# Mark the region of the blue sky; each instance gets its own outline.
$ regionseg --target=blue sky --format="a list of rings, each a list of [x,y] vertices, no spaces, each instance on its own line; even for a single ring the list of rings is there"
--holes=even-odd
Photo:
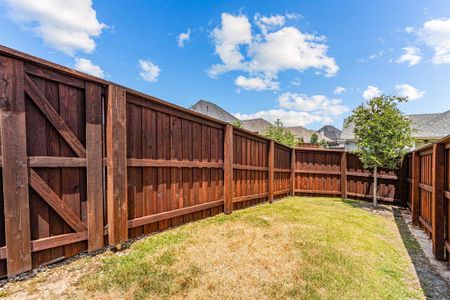
[[[0,0],[0,43],[54,62],[94,74],[185,107],[194,104],[199,98],[211,101],[242,118],[264,117],[270,121],[280,118],[288,125],[300,125],[316,129],[327,123],[342,128],[342,120],[366,98],[381,93],[407,95],[411,100],[400,108],[406,113],[424,113],[450,110],[450,0],[316,1],[98,1],[81,0],[55,1]]]

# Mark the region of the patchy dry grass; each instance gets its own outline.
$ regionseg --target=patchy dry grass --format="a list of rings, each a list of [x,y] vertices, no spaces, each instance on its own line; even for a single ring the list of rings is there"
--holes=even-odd
[[[74,298],[96,297],[100,299],[115,298],[191,298],[239,298],[278,299],[293,298],[322,299],[422,299],[424,296],[390,211],[379,214],[366,209],[361,202],[328,198],[302,198],[296,197],[235,212],[230,216],[220,215],[146,238],[133,244],[130,249],[117,254],[107,253],[99,257],[83,259],[73,271],[72,281],[63,292],[57,293],[57,297]],[[4,293],[26,296],[42,293],[42,281],[55,280],[55,275],[47,274],[48,278],[41,280],[35,278],[29,281],[39,280],[39,284],[32,287],[33,293],[27,293],[26,282],[22,288],[7,288]]]

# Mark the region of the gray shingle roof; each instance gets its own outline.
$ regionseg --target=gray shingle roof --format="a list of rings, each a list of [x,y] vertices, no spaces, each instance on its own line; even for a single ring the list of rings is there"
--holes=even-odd
[[[450,134],[450,110],[442,113],[420,114],[412,114],[407,116],[411,121],[412,127],[416,131],[412,133],[414,138],[441,138],[449,134]],[[341,135],[341,139],[346,140],[350,140],[354,139],[354,124],[348,122],[348,118],[344,120],[342,133]]]
[[[199,101],[190,107],[190,109],[195,111],[223,121],[226,122],[233,122],[238,120],[237,118],[220,107],[213,103],[205,100],[199,100]]]
[[[341,130],[331,125],[326,125],[324,126],[318,130],[319,133],[323,133],[323,135],[331,140],[335,141],[341,138]]]
[[[261,118],[259,118],[255,119],[243,120],[241,122],[244,128],[244,129],[261,134],[262,134],[267,130],[271,123]]]

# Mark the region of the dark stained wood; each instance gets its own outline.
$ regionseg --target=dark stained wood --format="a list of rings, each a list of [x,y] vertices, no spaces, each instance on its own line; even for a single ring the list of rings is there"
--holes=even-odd
[[[86,158],[70,157],[44,156],[29,156],[28,159],[29,166],[33,168],[73,168],[86,167]]]
[[[432,233],[433,251],[436,258],[441,260],[445,260],[445,201],[444,197],[445,183],[445,146],[442,142],[441,144],[433,144],[432,173],[432,206],[431,219]]]
[[[33,82],[28,75],[25,75],[25,91],[35,103],[41,110],[48,119],[54,126],[69,145],[79,157],[86,157],[86,149],[82,144],[77,137],[67,125],[61,117],[48,101],[38,88]]]
[[[224,213],[231,214],[233,210],[233,129],[234,129],[232,125],[226,125],[225,129],[224,138],[224,151],[223,149],[224,157]]]
[[[254,166],[250,165],[234,164],[233,165],[233,169],[240,170],[258,171],[268,171],[269,169],[268,167]]]
[[[5,56],[12,57],[31,63],[39,65],[39,66],[55,70],[63,73],[72,77],[79,78],[85,80],[89,80],[94,82],[107,84],[108,82],[102,79],[71,69],[61,65],[56,64],[34,56],[18,51],[17,50],[0,45],[0,54]]]
[[[258,199],[268,197],[268,193],[267,192],[263,192],[265,193],[254,194],[238,197],[233,198],[233,202],[236,203],[247,201],[255,199]]]
[[[88,231],[81,231],[83,232],[70,233],[53,236],[32,241],[31,244],[32,252],[35,252],[67,245],[86,240],[88,235]]]
[[[66,75],[60,72],[57,72],[50,69],[38,67],[38,66],[34,64],[26,63],[24,67],[26,73],[60,83],[83,89],[85,88],[85,84],[83,80]]]
[[[223,168],[223,163],[214,162],[194,161],[169,160],[148,159],[144,159],[128,158],[127,163],[128,167],[161,167],[184,168]]]
[[[209,209],[223,205],[224,201],[222,200],[218,200],[209,202],[182,208],[176,209],[169,211],[141,217],[133,219],[128,221],[128,227],[133,228],[144,225],[181,216],[205,210],[205,209]]]
[[[268,161],[268,199],[271,204],[273,202],[274,192],[274,160],[275,144],[273,140],[270,140],[269,144]]]
[[[30,220],[27,161],[26,144],[25,110],[24,87],[24,79],[23,62],[0,56],[0,99],[4,103],[0,112],[1,148],[3,166],[2,170],[4,209],[5,230],[6,240],[7,268],[8,276],[13,276],[31,269]]]
[[[86,230],[86,226],[82,222],[73,212],[61,199],[42,179],[35,171],[31,169],[30,172],[29,184],[42,198],[44,200],[58,213],[67,224],[77,232]]]
[[[412,202],[411,200],[412,206],[411,205],[412,220],[414,225],[419,225],[420,206],[419,199],[419,194],[420,172],[420,158],[418,153],[413,151],[412,156],[412,185],[411,192]]]
[[[341,166],[340,164],[341,172],[341,176],[340,180],[341,186],[341,197],[344,199],[348,198],[347,197],[347,156],[346,152],[342,152],[341,157]]]
[[[101,87],[93,83],[86,83],[86,145],[87,153],[86,158],[87,174],[87,202],[88,248],[90,253],[103,247],[104,243],[103,230],[104,225],[103,222],[103,161],[102,128],[102,96]]]
[[[108,234],[109,244],[120,248],[122,244],[128,239],[127,221],[128,217],[127,206],[127,195],[126,140],[126,96],[124,90],[111,84],[108,89],[106,128],[107,162],[107,182]]]
[[[296,151],[295,149],[291,149],[291,167],[290,180],[290,184],[291,196],[295,196],[295,192],[296,186],[295,187],[296,179],[295,171],[296,169]]]
[[[341,173],[341,171],[325,170],[298,170],[294,172],[300,174],[316,174],[333,175],[340,175]],[[359,176],[358,173],[354,173],[354,176]],[[362,173],[362,176],[366,175]]]

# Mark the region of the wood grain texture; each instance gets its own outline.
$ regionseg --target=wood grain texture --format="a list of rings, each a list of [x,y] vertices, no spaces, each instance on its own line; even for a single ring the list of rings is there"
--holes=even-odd
[[[28,183],[26,133],[23,62],[0,56],[0,98],[3,103],[0,116],[1,130],[1,149],[3,165],[2,171],[4,208],[4,216],[6,241],[7,267],[8,276],[13,276],[31,269],[30,222],[30,213]]]
[[[127,222],[128,218],[127,203],[127,190],[126,147],[126,92],[122,89],[111,84],[108,89],[106,128],[107,159],[108,163],[107,170],[107,194],[108,234],[109,244],[118,247],[128,239],[128,233]]]
[[[432,233],[433,251],[436,258],[441,260],[445,259],[445,207],[445,200],[444,196],[445,186],[445,180],[446,176],[445,171],[445,146],[443,143],[433,144],[432,175],[432,206],[431,219]]]
[[[88,249],[90,253],[103,247],[104,243],[103,228],[104,228],[103,219],[103,156],[102,133],[102,104],[103,106],[101,87],[93,83],[86,83],[86,138],[86,147],[87,153],[86,158],[87,194],[87,205]]]

